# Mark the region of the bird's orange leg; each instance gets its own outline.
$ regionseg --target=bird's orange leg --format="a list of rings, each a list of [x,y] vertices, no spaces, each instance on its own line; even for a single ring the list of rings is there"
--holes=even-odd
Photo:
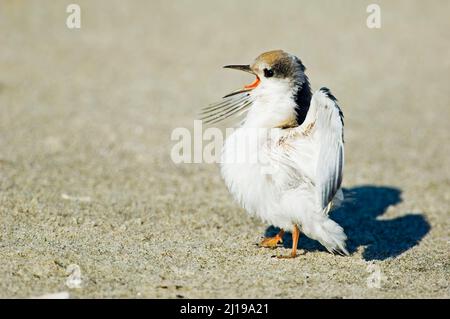
[[[276,256],[279,258],[293,258],[297,257],[297,248],[300,231],[297,225],[294,225],[294,228],[292,232],[292,251],[290,255],[286,256]]]
[[[285,232],[282,228],[279,233],[276,236],[272,237],[264,238],[259,245],[261,247],[272,248],[276,248],[278,244],[278,243],[282,243],[282,238]]]

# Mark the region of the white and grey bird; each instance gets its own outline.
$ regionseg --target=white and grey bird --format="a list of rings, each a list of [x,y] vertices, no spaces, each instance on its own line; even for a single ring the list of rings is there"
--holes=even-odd
[[[248,213],[260,217],[264,222],[280,228],[280,232],[274,237],[264,239],[259,246],[274,248],[281,244],[285,229],[292,232],[292,251],[290,255],[281,257],[291,258],[297,256],[297,248],[300,232],[318,241],[332,253],[348,254],[346,247],[346,236],[341,226],[329,218],[329,211],[344,198],[341,189],[344,161],[343,114],[335,98],[327,88],[322,88],[312,94],[308,78],[305,74],[305,68],[300,59],[281,50],[262,53],[251,65],[229,65],[224,68],[240,70],[256,75],[256,79],[252,84],[225,96],[220,103],[213,104],[203,110],[203,120],[207,123],[214,123],[241,115],[242,120],[234,131],[226,140],[222,150],[221,173],[230,192]]]

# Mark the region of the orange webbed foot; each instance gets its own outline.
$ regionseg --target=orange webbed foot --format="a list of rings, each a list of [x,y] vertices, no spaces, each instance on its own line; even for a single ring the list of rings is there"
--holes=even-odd
[[[283,241],[282,238],[284,234],[284,232],[282,229],[276,236],[272,237],[264,238],[258,246],[260,247],[271,248],[273,249],[277,247],[280,242],[280,245]]]
[[[280,255],[282,256],[274,256],[272,257],[276,257],[280,259],[290,259],[295,258],[298,256],[297,253],[297,248],[300,231],[297,225],[294,225],[292,233],[292,237],[293,241],[291,254],[286,256]]]

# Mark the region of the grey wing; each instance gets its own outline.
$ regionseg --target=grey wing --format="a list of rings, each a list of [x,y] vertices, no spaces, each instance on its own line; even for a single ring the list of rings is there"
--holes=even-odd
[[[313,96],[311,104],[316,103],[311,107],[316,107],[317,113],[317,124],[318,141],[320,149],[318,155],[316,170],[316,182],[317,196],[322,209],[326,209],[335,196],[341,186],[343,176],[344,158],[343,121],[343,114],[337,103],[336,99],[327,88],[322,88],[316,92]]]

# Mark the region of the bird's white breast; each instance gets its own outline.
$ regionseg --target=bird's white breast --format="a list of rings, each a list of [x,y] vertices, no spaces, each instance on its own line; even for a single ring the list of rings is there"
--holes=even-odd
[[[287,119],[295,117],[295,108],[296,106],[293,97],[294,92],[293,87],[289,81],[285,79],[278,79],[271,81],[264,81],[255,89],[251,92],[252,96],[253,104],[246,117],[244,127],[250,127],[271,128],[276,127]]]
[[[221,172],[226,184],[234,198],[251,214],[260,217],[264,222],[283,228],[289,229],[295,220],[298,220],[298,207],[288,207],[293,204],[290,196],[296,196],[296,203],[305,196],[304,204],[315,200],[305,198],[312,195],[311,189],[312,185],[305,181],[308,174],[296,169],[292,170],[291,165],[283,165],[283,161],[274,150],[281,147],[276,144],[284,130],[276,129],[258,129],[243,127],[238,129],[226,140],[222,153]]]
[[[221,171],[226,184],[234,197],[250,214],[260,213],[260,206],[271,204],[268,198],[275,196],[273,188],[269,178],[265,172],[270,167],[264,167],[261,162],[260,158],[263,154],[262,149],[266,141],[262,133],[258,133],[256,129],[238,128],[226,141],[222,153]]]

